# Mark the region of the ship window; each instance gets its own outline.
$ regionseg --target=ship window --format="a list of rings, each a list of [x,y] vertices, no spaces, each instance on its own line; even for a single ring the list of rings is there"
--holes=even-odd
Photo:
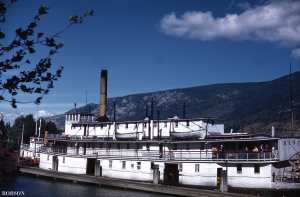
[[[113,161],[111,160],[109,160],[109,168],[112,168],[112,165]]]
[[[148,152],[150,149],[150,143],[148,143],[146,144],[147,150]]]
[[[131,169],[134,169],[134,164],[131,164]]]
[[[179,170],[178,168],[179,172],[182,172],[182,164],[179,164],[178,166]]]
[[[154,123],[154,127],[157,127],[157,123]]]
[[[119,124],[116,124],[116,129],[119,129]]]
[[[111,149],[111,144],[108,144],[108,149]]]
[[[103,129],[103,124],[99,125],[101,126],[101,129]]]
[[[128,123],[126,123],[125,127],[128,128]]]
[[[187,119],[186,124],[186,126],[189,126],[189,121]]]
[[[122,161],[122,169],[126,169],[126,161]]]
[[[199,172],[200,168],[200,164],[195,164],[195,172]]]
[[[121,144],[119,143],[118,142],[117,148],[120,149],[121,148]]]
[[[63,163],[65,163],[65,157],[63,157]]]
[[[137,162],[137,170],[140,170],[141,168],[141,162]]]
[[[254,172],[255,174],[259,174],[260,172],[260,168],[259,164],[255,164],[254,167]]]
[[[127,143],[127,149],[130,149],[130,145],[131,144]]]
[[[177,144],[173,144],[173,150],[175,150],[176,152],[177,148]]]
[[[242,164],[237,164],[237,172],[238,174],[242,174]]]
[[[164,122],[164,127],[167,127],[167,122]]]
[[[179,127],[178,126],[178,121],[175,121],[175,128]]]
[[[186,150],[190,150],[190,144],[186,144]]]
[[[213,121],[212,119],[211,124],[214,125],[214,120]]]
[[[147,127],[147,125],[148,124],[144,123],[144,127]]]
[[[47,156],[47,161],[49,161],[49,153]],[[27,155],[28,157],[28,153],[27,151]]]
[[[202,150],[206,149],[204,148],[205,146],[204,145],[206,144],[204,143],[200,143],[200,149]]]
[[[99,143],[100,149],[102,149],[102,143]]]

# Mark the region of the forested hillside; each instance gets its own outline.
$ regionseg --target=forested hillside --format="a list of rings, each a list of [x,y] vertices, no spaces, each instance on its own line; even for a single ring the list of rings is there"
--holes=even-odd
[[[154,105],[154,118],[156,118],[157,110],[160,110],[160,119],[166,118],[170,115],[177,115],[182,118],[183,104],[186,104],[186,118],[197,117],[218,117],[226,119],[226,132],[233,128],[235,132],[243,130],[246,132],[269,132],[272,125],[276,125],[276,130],[282,132],[278,135],[285,136],[290,135],[291,125],[291,107],[290,80],[289,75],[268,82],[250,83],[239,83],[219,84],[171,90],[149,93],[138,94],[108,99],[108,110],[107,114],[109,118],[113,119],[113,102],[116,102],[117,109],[116,112],[116,118],[118,121],[123,120],[136,120],[147,115],[144,109],[148,106],[150,116],[150,103],[153,98]],[[299,130],[300,110],[300,72],[292,73],[293,95],[294,128]],[[64,115],[60,115],[49,118],[57,124],[58,128],[64,129]],[[95,115],[95,117],[99,117],[99,111],[98,104],[88,104]],[[86,111],[86,106],[77,109],[77,111]]]

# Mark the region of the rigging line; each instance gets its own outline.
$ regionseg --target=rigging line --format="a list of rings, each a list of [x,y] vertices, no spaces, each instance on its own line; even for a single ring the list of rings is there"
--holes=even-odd
[[[188,126],[181,124],[183,123],[178,122],[178,124],[179,124],[192,131],[197,131],[195,130],[190,129]]]
[[[203,129],[201,125],[198,124],[193,121],[190,122],[198,126]]]
[[[181,105],[160,105],[160,106],[165,108],[170,107],[181,107]]]
[[[91,102],[94,103],[97,98],[99,101],[100,96],[99,95]]]
[[[291,144],[291,145],[296,152],[297,153],[300,151],[297,151],[295,147]]]
[[[146,103],[144,102],[118,102],[114,101],[118,104],[122,104],[120,105],[124,104],[123,105],[133,104]]]
[[[188,106],[188,108],[193,110],[198,113],[200,114],[202,113],[197,110],[193,108],[186,105],[187,108]]]
[[[87,132],[90,133],[93,131],[96,131],[95,127],[93,127],[95,128],[90,131]],[[90,127],[91,126],[87,127],[90,128]]]
[[[75,134],[76,136],[77,134],[82,128],[81,126],[80,128]],[[72,127],[72,126],[71,125],[71,127]]]
[[[137,114],[135,114],[134,118],[137,117],[139,117],[137,116],[145,110],[144,109],[140,110]]]
[[[179,124],[191,130],[192,131],[198,131],[198,130],[194,130],[185,125],[183,125],[183,124],[178,122],[178,124]],[[202,127],[201,126],[201,128],[202,128]],[[199,131],[200,131],[201,130],[199,130]],[[204,131],[205,131],[205,130],[204,129]]]
[[[175,112],[165,108],[167,111],[171,112],[177,116],[180,116]]]

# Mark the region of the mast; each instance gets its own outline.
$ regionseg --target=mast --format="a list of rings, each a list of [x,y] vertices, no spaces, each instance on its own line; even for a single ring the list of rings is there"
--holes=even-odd
[[[291,68],[291,60],[290,62],[290,92],[291,96],[290,94],[291,98],[290,103],[291,109],[291,113],[292,127],[292,137],[294,137],[294,130],[293,115],[293,111],[292,96],[292,83]]]
[[[37,127],[38,123],[38,105],[37,103],[37,107],[36,118],[36,126],[35,135],[37,135],[38,125]]]
[[[39,141],[41,129],[41,119],[43,118],[40,118],[39,133],[38,136],[38,141]]]
[[[88,112],[87,105],[87,90],[86,93],[86,112]]]
[[[184,101],[183,110],[183,119],[187,118],[185,116],[186,105]]]
[[[21,144],[23,148],[23,141],[24,129],[24,121],[23,124],[22,135],[22,139]]]

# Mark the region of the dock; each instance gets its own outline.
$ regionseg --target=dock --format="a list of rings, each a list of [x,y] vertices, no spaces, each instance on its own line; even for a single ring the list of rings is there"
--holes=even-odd
[[[148,182],[141,182],[128,180],[124,180],[104,177],[96,177],[91,175],[67,173],[49,170],[42,169],[35,167],[22,167],[18,170],[23,173],[32,174],[37,176],[48,177],[55,179],[53,180],[59,179],[73,181],[73,183],[79,182],[95,184],[101,186],[107,186],[123,188],[128,189],[138,190],[142,191],[174,195],[185,196],[201,196],[220,197],[224,197],[231,196],[242,197],[249,196],[251,195],[246,195],[233,193],[229,193],[212,190],[201,189],[185,187],[181,186],[171,186],[158,184],[158,185]]]

